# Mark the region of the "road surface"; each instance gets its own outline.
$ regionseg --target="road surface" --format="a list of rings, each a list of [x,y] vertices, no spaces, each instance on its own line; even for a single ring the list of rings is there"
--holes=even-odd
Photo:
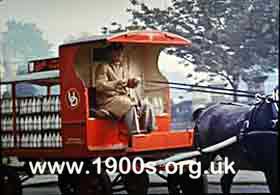
[[[243,171],[238,173],[237,177],[235,179],[235,183],[232,189],[232,193],[269,193],[268,188],[265,183],[265,179],[262,172],[257,172],[247,171]],[[40,176],[35,179],[25,182],[25,186],[23,195],[60,195],[59,189],[55,183],[57,178],[52,176]],[[209,194],[217,193],[221,193],[221,189],[219,184],[219,180],[220,176],[209,176],[208,178],[209,182],[209,186],[208,191]],[[161,194],[165,195],[169,194],[166,187],[153,187],[149,189],[149,195],[157,195]],[[150,176],[151,182],[161,183],[165,182],[162,179],[156,176]],[[123,191],[119,193],[114,193],[119,195],[127,193]],[[32,186],[33,182],[39,184],[38,186]]]

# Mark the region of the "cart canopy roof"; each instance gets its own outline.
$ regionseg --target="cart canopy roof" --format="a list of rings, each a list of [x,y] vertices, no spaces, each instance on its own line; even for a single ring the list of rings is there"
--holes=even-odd
[[[76,44],[86,43],[93,42],[102,41],[110,43],[114,43],[135,44],[151,44],[177,46],[191,46],[191,41],[181,36],[172,33],[156,31],[130,31],[132,32],[127,32],[123,33],[108,35],[92,36],[85,38],[76,40],[72,42],[67,43],[61,46],[66,46]]]
[[[59,70],[53,70],[49,71],[46,71],[31,73],[20,75],[18,75],[12,78],[6,78],[2,79],[0,83],[3,84],[7,84],[19,82],[27,82],[42,85],[53,85],[58,83],[59,77]]]

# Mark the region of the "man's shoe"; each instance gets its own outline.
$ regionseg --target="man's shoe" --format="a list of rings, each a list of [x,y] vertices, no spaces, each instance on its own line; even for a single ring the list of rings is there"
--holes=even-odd
[[[148,133],[148,131],[146,130],[131,130],[130,132],[129,130],[129,135],[143,134]]]
[[[142,133],[140,132],[142,131],[134,130],[130,130],[129,133],[129,135],[134,135]]]

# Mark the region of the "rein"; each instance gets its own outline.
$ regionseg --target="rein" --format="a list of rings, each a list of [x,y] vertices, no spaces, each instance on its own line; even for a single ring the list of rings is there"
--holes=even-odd
[[[144,83],[145,85],[160,86],[160,85],[167,86],[172,89],[174,89],[184,91],[193,91],[205,93],[212,93],[224,95],[236,96],[252,98],[255,98],[255,92],[246,91],[242,90],[237,90],[224,88],[208,86],[198,85],[189,84],[174,82],[170,82],[154,80],[145,80]]]

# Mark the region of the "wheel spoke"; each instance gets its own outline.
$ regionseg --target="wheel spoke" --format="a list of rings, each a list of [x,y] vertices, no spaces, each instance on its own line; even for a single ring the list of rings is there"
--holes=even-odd
[[[146,195],[148,191],[149,183],[149,178],[147,174],[145,172],[141,174],[136,174],[132,172],[126,175],[123,175],[123,180],[125,188],[129,195]]]
[[[13,168],[7,167],[0,167],[0,183],[1,195],[22,195],[22,190],[20,178],[17,172]]]
[[[112,195],[112,185],[109,176],[104,172],[105,173],[88,175],[83,175],[80,177],[80,181],[78,187],[78,195]]]

